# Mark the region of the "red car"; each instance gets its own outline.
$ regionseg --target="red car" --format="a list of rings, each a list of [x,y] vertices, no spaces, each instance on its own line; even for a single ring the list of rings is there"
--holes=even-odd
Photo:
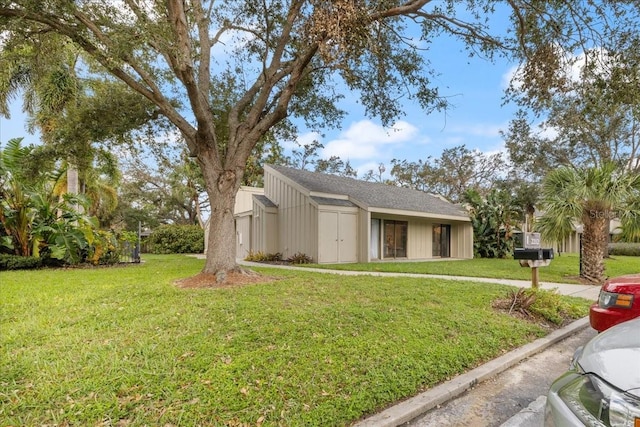
[[[609,279],[603,284],[600,292],[598,301],[590,307],[590,321],[591,327],[601,332],[617,324],[636,317],[640,317],[640,274],[632,274]]]

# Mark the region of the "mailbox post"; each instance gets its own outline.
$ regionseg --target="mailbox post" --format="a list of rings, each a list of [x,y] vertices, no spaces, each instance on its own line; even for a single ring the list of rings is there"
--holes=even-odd
[[[524,233],[524,248],[516,248],[514,251],[514,259],[519,260],[520,266],[531,268],[532,276],[532,288],[539,288],[538,268],[549,265],[554,256],[552,248],[541,248],[540,233]]]

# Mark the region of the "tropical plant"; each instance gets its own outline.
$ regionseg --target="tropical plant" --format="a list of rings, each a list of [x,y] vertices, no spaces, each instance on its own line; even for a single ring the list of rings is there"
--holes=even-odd
[[[2,228],[1,248],[23,257],[32,256],[68,264],[76,264],[85,260],[95,239],[96,220],[83,212],[87,212],[89,203],[85,196],[66,193],[61,195],[55,192],[65,171],[55,170],[42,170],[36,175],[30,175],[28,167],[32,155],[38,151],[39,147],[21,145],[21,139],[12,139],[0,153],[0,224]]]
[[[493,189],[484,198],[475,190],[469,190],[463,195],[470,212],[474,234],[474,255],[484,258],[505,258],[512,253],[514,244],[514,229],[521,214],[520,210],[515,201],[507,191],[500,191]]]
[[[619,167],[613,163],[606,163],[599,167],[579,169],[571,167],[562,167],[550,172],[543,182],[541,198],[541,209],[543,213],[536,225],[536,230],[540,232],[545,240],[554,242],[564,239],[575,229],[575,225],[582,224],[583,228],[582,239],[582,260],[581,277],[591,284],[600,284],[604,279],[604,259],[608,233],[608,221],[617,217],[624,224],[637,224],[640,216],[640,205],[638,196],[640,192],[640,175]]]
[[[33,183],[33,179],[25,170],[29,154],[33,151],[33,147],[22,147],[22,138],[17,138],[9,141],[4,149],[0,150],[0,223],[3,228],[2,246],[18,255],[27,256],[31,255],[30,236],[34,213],[31,205],[29,185]]]
[[[4,89],[0,95],[0,113],[8,116],[7,102],[19,93],[23,94],[25,111],[30,119],[29,126],[33,129],[37,128],[45,145],[40,148],[34,159],[45,157],[56,161],[62,160],[60,167],[64,173],[57,182],[55,191],[59,195],[69,192],[87,194],[92,202],[87,207],[91,214],[107,219],[117,204],[115,187],[118,175],[115,159],[109,152],[93,145],[93,139],[108,134],[108,129],[112,129],[117,120],[104,120],[110,110],[105,107],[100,122],[88,115],[107,102],[122,99],[112,93],[106,94],[104,89],[110,87],[109,83],[91,81],[78,77],[76,68],[82,68],[80,58],[81,52],[59,35],[50,34],[40,40],[46,48],[44,52],[19,39],[7,38],[0,54],[0,88]],[[136,116],[128,109],[120,108],[119,116],[134,122]],[[137,105],[131,101],[128,105]]]
[[[33,204],[35,212],[31,235],[32,255],[56,260],[66,264],[77,264],[87,259],[90,245],[94,240],[94,232],[98,227],[97,220],[82,213],[87,207],[89,203],[87,199],[80,195],[65,194],[62,198],[49,194],[38,193],[33,195]]]

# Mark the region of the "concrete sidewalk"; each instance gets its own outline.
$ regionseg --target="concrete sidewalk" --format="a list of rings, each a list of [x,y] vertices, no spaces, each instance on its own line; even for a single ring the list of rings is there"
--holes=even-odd
[[[399,277],[430,278],[446,280],[471,281],[478,283],[499,284],[529,288],[532,286],[531,281],[523,280],[501,279],[476,277],[407,273],[400,273],[357,271],[334,270],[318,268],[311,268],[298,266],[278,265],[274,265],[254,262],[250,262],[238,259],[238,264],[250,267],[263,267],[285,269],[289,269],[321,273],[352,276],[357,275],[366,275],[380,277]],[[559,294],[583,298],[594,301],[598,299],[600,286],[573,284],[569,284],[546,282],[540,282],[540,288],[547,290],[551,290],[555,289]]]
[[[486,380],[514,366],[524,360],[573,335],[589,326],[589,318],[585,317],[549,334],[549,335],[503,355],[481,366],[386,409],[353,425],[353,427],[396,427],[415,419],[436,407],[459,396],[469,389]],[[264,267],[288,269],[338,275],[366,275],[380,277],[399,277],[432,278],[444,280],[460,280],[491,284],[500,284],[527,288],[531,287],[531,281],[454,276],[405,273],[368,272],[333,270],[324,269],[263,264],[238,260],[238,263],[250,267]],[[600,286],[540,282],[540,288],[548,290],[556,290],[559,294],[584,298],[591,301],[597,301],[600,290]],[[514,418],[508,426],[526,425],[526,421]]]

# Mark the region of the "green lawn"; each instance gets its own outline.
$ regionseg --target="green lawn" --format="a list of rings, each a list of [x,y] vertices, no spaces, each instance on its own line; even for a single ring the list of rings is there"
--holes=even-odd
[[[0,425],[107,425],[140,426],[248,425],[321,426],[344,425],[443,381],[547,333],[545,328],[492,311],[491,301],[507,292],[506,286],[468,282],[398,278],[351,277],[263,268],[263,274],[279,277],[278,281],[224,289],[177,289],[172,283],[175,279],[192,275],[201,269],[204,261],[184,256],[144,256],[144,264],[118,268],[76,269],[0,272]],[[585,315],[588,301],[564,298]]]
[[[311,265],[317,268],[363,271],[398,272],[461,276],[468,277],[487,277],[491,278],[531,280],[531,269],[520,267],[518,261],[511,259],[471,259],[469,260],[456,260],[413,262],[381,262],[354,264],[333,264]],[[548,282],[561,283],[578,283],[579,269],[579,254],[562,254],[551,261],[549,266],[539,268],[539,280]],[[640,257],[613,256],[605,261],[606,269],[605,274],[610,277],[640,272]]]

